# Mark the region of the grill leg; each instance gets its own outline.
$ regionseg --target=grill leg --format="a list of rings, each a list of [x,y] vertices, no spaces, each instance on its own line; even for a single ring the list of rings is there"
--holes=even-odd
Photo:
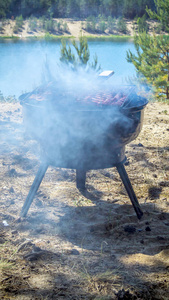
[[[138,219],[142,219],[141,218],[143,214],[136,196],[131,184],[124,166],[123,163],[120,163],[116,165],[116,167],[117,169],[121,179],[125,187],[129,197],[131,201],[137,215]]]
[[[76,184],[77,188],[81,190],[85,190],[86,189],[85,185],[86,179],[86,171],[84,170],[76,169]]]
[[[21,211],[20,215],[21,217],[25,217],[26,216],[31,204],[40,185],[47,170],[48,166],[48,164],[41,164],[34,180],[32,185],[30,189],[27,197]]]

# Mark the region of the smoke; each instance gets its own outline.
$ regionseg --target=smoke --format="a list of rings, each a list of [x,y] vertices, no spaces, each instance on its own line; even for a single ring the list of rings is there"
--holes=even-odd
[[[88,95],[89,98],[99,93],[106,93],[118,90],[120,87],[110,85],[108,80],[106,81],[92,70],[88,70],[81,68],[75,71],[69,66],[58,65],[57,68],[49,67],[47,60],[44,66],[43,81],[42,85],[29,94],[21,96],[25,121],[25,125],[31,137],[39,141],[43,152],[42,159],[47,160],[49,163],[58,167],[64,167],[76,169],[87,169],[109,167],[115,159],[114,154],[118,148],[124,146],[121,140],[133,126],[133,120],[129,118],[121,112],[120,106],[103,107],[91,102],[86,103],[84,100]]]

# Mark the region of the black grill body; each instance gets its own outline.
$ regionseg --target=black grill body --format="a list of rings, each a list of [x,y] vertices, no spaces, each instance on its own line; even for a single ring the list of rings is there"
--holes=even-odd
[[[143,124],[144,109],[148,102],[145,98],[136,96],[136,100],[133,94],[122,106],[116,105],[105,106],[87,105],[81,103],[71,104],[65,107],[64,105],[53,105],[53,101],[29,101],[29,93],[21,96],[20,98],[23,109],[24,122],[27,132],[31,137],[39,142],[42,150],[42,162],[21,212],[21,217],[26,215],[36,193],[49,165],[64,168],[76,169],[76,184],[79,189],[85,190],[86,172],[92,169],[101,169],[105,168],[116,167],[124,184],[130,199],[139,219],[142,216],[142,212],[123,164],[126,160],[125,153],[125,145],[136,139],[140,132]]]

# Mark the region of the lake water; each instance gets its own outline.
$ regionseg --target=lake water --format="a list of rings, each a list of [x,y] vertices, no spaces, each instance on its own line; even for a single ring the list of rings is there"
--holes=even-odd
[[[58,66],[60,63],[60,42],[38,41],[13,41],[7,40],[5,41],[0,41],[0,90],[4,96],[13,95],[19,96],[22,93],[33,89],[40,84],[44,73],[44,68],[46,60],[50,67],[57,72]],[[132,42],[128,41],[89,41],[90,59],[92,61],[95,54],[97,54],[98,62],[101,66],[102,70],[112,70],[115,72],[111,80],[118,83],[126,83],[127,80],[135,75],[135,70],[134,66],[126,61],[126,51],[130,49],[133,52],[135,52],[134,46]]]

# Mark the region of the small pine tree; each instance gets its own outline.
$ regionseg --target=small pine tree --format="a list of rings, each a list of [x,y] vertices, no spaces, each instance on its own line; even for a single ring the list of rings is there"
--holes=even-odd
[[[22,15],[21,15],[17,17],[16,17],[15,21],[15,25],[13,30],[14,32],[15,33],[16,33],[21,30],[22,27],[24,23]]]
[[[29,20],[28,24],[30,31],[36,31],[38,26],[37,23],[37,19],[33,17],[32,16]]]
[[[63,39],[62,38],[61,45],[62,43],[61,50],[61,54],[60,61],[67,64],[71,63],[74,67],[76,69],[80,67],[85,67],[88,65],[92,68],[92,69],[97,70],[97,66],[98,62],[97,60],[97,56],[95,54],[94,61],[92,64],[87,64],[89,63],[90,55],[90,53],[88,45],[87,40],[85,37],[81,36],[80,35],[79,42],[77,42],[74,40],[72,41],[72,45],[73,47],[76,51],[76,55],[74,54],[70,45],[68,47],[65,40]],[[99,71],[100,67],[100,65],[98,68]]]
[[[71,64],[75,65],[76,61],[75,55],[72,52],[72,50],[70,46],[67,46],[66,42],[63,38],[61,41],[61,47],[60,51],[61,55],[60,57],[60,61],[66,64],[72,63]]]
[[[127,27],[125,22],[123,18],[119,18],[117,22],[117,28],[120,32],[125,33],[127,32]]]
[[[105,21],[105,17],[101,15],[99,15],[98,30],[103,33],[104,32],[105,32],[107,25]]]
[[[64,22],[63,25],[63,31],[65,32],[69,32],[69,30],[68,26],[66,22]]]
[[[113,32],[114,28],[115,30],[116,19],[111,17],[112,16],[109,16],[107,22],[107,26],[108,30],[110,33]]]
[[[168,101],[169,97],[169,36],[165,35],[157,35],[150,36],[144,32],[134,36],[134,43],[136,50],[136,54],[134,54],[130,51],[127,52],[127,61],[133,63],[137,71],[138,75],[141,75],[141,81],[147,82],[153,86],[155,90],[156,97],[162,99],[165,97]],[[156,12],[152,12],[150,9],[146,8],[146,11],[151,18],[158,19],[163,27],[166,31],[169,29],[169,0],[154,0],[156,7]]]
[[[89,31],[95,32],[96,30],[96,18],[93,16],[89,16],[86,20],[86,31],[91,32]]]
[[[157,35],[150,36],[145,33],[141,33],[143,34],[135,35],[134,39],[134,43],[136,50],[137,55],[130,52],[130,49],[127,53],[127,61],[133,63],[137,71],[138,75],[141,75],[141,81],[149,84],[154,87],[156,96],[161,99],[165,94],[166,99],[169,99],[169,40],[169,36],[155,36]]]

